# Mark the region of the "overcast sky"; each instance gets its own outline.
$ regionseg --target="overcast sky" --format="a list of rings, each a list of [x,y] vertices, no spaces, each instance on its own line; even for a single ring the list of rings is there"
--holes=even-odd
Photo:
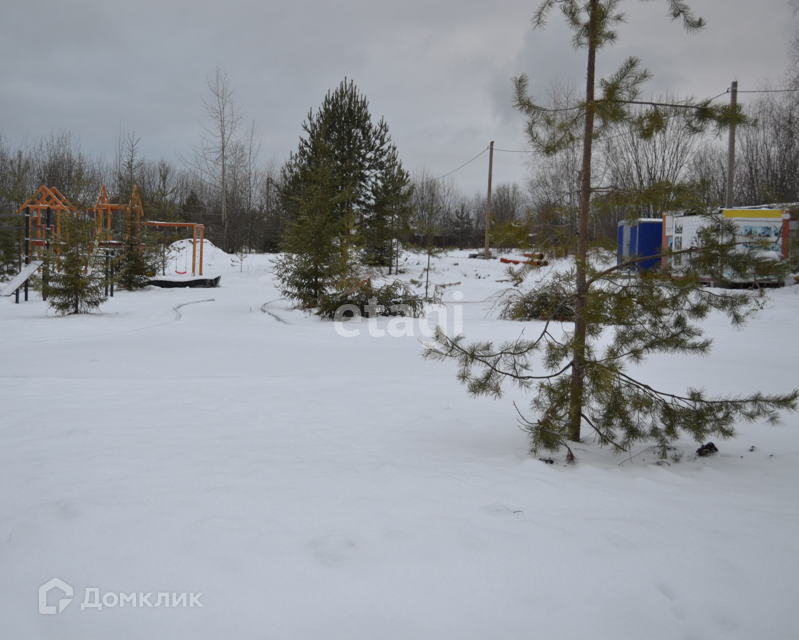
[[[371,0],[295,0],[291,2],[180,0],[5,0],[0,21],[0,133],[13,144],[53,131],[74,133],[87,153],[113,158],[120,129],[137,134],[144,157],[174,160],[199,141],[207,76],[218,66],[226,70],[248,121],[255,119],[264,137],[263,158],[283,161],[296,146],[304,118],[346,75],[368,97],[373,118],[385,117],[406,169],[425,166],[437,177],[459,167],[495,140],[497,149],[524,150],[523,119],[511,107],[511,76],[528,73],[533,94],[544,94],[551,81],[584,84],[585,51],[575,52],[560,14],[553,11],[547,29],[533,31],[529,22],[539,0],[409,0],[387,3]],[[741,90],[761,88],[768,79],[778,85],[786,68],[788,45],[798,23],[785,0],[688,0],[695,13],[707,19],[707,29],[690,35],[666,17],[666,0],[622,2],[628,16],[617,45],[599,54],[598,72],[609,75],[623,58],[634,54],[655,74],[649,90],[710,97],[720,94],[737,78]],[[494,182],[524,181],[526,154],[497,152],[494,163]],[[453,175],[467,194],[486,189],[487,154]]]

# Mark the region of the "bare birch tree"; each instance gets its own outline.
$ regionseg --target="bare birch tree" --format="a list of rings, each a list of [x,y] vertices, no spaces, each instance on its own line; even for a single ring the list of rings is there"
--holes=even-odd
[[[211,96],[203,99],[206,123],[200,123],[203,129],[200,144],[192,147],[193,157],[187,161],[183,160],[188,169],[213,190],[218,191],[220,201],[223,250],[228,251],[230,247],[230,222],[227,204],[228,178],[230,163],[235,151],[235,133],[242,120],[242,106],[234,100],[234,91],[226,72],[217,67],[212,76],[206,77],[206,83]]]

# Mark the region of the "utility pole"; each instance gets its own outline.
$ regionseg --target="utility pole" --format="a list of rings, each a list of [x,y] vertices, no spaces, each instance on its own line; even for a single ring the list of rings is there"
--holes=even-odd
[[[266,182],[266,213],[267,219],[269,219],[270,213],[270,192],[271,178],[267,175]]]
[[[489,242],[490,221],[491,207],[492,181],[493,154],[494,146],[494,141],[490,141],[489,167],[488,178],[487,201],[485,234],[485,252],[484,257],[487,261],[490,255]]]
[[[726,191],[726,208],[731,209],[733,205],[734,174],[735,168],[735,147],[736,127],[734,120],[730,127],[729,133],[728,154],[727,180]],[[737,81],[733,81],[730,88],[731,95],[730,104],[732,112],[734,116],[737,105]]]
[[[267,242],[268,243],[272,241],[269,235],[273,230],[272,223],[270,205],[270,195],[271,179],[269,175],[266,176],[266,207],[265,218],[262,223],[260,231],[260,235],[261,243]]]
[[[25,211],[25,265],[30,264],[30,210],[26,206]],[[27,302],[29,298],[29,281],[27,278],[24,283],[24,300]]]

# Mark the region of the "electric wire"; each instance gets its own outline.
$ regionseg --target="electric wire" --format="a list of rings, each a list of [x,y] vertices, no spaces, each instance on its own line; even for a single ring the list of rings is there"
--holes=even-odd
[[[738,89],[735,93],[742,94],[756,94],[779,93],[790,93],[799,92],[799,89],[782,89],[760,90],[742,90]],[[715,97],[710,99],[712,101],[731,92],[731,88],[729,86],[724,92]]]
[[[487,151],[488,151],[489,147],[487,147],[471,159],[465,163],[450,172],[436,178],[431,179],[424,182],[424,184],[432,183],[447,177],[458,171],[474,161],[482,155]]]
[[[791,92],[795,92],[799,91],[799,89],[778,89],[774,90],[738,90],[737,93],[778,93]]]

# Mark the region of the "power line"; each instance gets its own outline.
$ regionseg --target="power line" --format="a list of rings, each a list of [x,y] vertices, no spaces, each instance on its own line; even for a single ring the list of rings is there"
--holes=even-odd
[[[760,91],[750,90],[746,91],[738,90],[738,93],[776,93],[791,92],[795,92],[799,91],[799,89],[779,89],[775,90],[758,90]]]
[[[708,100],[711,102],[729,93],[730,89],[728,88],[722,93]]]
[[[426,181],[426,183],[433,182],[437,181],[449,176],[463,168],[475,160],[488,151],[489,147],[487,147],[471,159],[457,168],[453,170],[448,173],[436,178]]]
[[[488,146],[471,159],[453,170],[441,176],[426,181],[426,183],[438,181],[451,175],[470,164],[485,153],[490,148]],[[774,90],[748,90],[746,91],[738,90],[738,93],[751,93],[755,94],[768,93],[799,92],[799,89],[778,89]],[[515,153],[532,154],[532,150],[512,150],[495,148],[493,151],[509,153]],[[723,92],[714,97],[709,99],[711,102],[730,93],[730,87]],[[604,139],[609,140],[625,136],[630,132],[625,132]]]
[[[776,89],[772,90],[737,90],[738,94],[744,93],[757,94],[774,93],[799,92],[799,89]],[[722,96],[729,94],[731,89],[727,88],[724,92],[715,97],[710,99],[711,102]]]

